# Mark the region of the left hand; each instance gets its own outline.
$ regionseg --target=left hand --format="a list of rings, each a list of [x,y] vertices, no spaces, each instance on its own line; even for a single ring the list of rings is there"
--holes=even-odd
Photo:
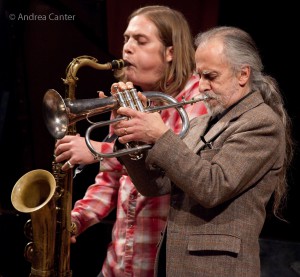
[[[113,125],[115,134],[119,137],[119,141],[124,144],[125,143],[133,141],[138,141],[143,142],[147,144],[153,144],[169,129],[164,123],[159,113],[158,112],[150,113],[142,112],[134,110],[130,108],[121,107],[117,111],[119,115],[126,116],[130,119],[126,120],[123,120]]]

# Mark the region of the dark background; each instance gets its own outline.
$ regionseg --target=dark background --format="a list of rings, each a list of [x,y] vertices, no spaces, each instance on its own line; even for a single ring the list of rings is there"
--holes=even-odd
[[[294,1],[276,2],[278,1],[237,1],[207,0],[163,1],[71,0],[44,1],[40,0],[0,0],[0,51],[1,55],[0,76],[0,137],[1,149],[0,186],[0,277],[12,277],[29,276],[30,264],[24,260],[23,251],[27,241],[23,233],[23,226],[30,215],[18,213],[14,210],[10,201],[10,194],[15,183],[26,172],[39,168],[51,171],[52,156],[54,148],[54,140],[47,131],[42,116],[42,99],[47,89],[52,88],[64,95],[65,88],[61,78],[65,78],[65,69],[73,58],[83,55],[89,55],[97,58],[99,63],[104,63],[121,57],[123,39],[122,35],[127,25],[126,19],[134,9],[149,4],[164,4],[179,10],[185,15],[189,22],[194,35],[214,25],[233,25],[243,28],[250,33],[257,42],[265,67],[265,72],[276,78],[283,92],[287,109],[293,121],[293,133],[296,144],[299,140],[299,111],[297,99],[299,74],[295,66],[299,64],[299,47],[297,43],[299,31],[299,16]],[[289,172],[289,193],[285,215],[286,223],[269,215],[261,235],[263,276],[298,276],[300,259],[299,252],[300,235],[299,220],[299,154],[296,146],[294,161]],[[71,247],[71,266],[74,276],[95,276],[101,269],[114,218],[114,213],[103,222],[92,227],[80,236],[77,243]],[[76,93],[76,98],[97,98],[96,91],[101,90],[108,93],[114,79],[111,71],[99,71],[86,67],[79,69]],[[73,182],[73,202],[82,197],[87,187],[93,183],[99,166],[95,164],[87,167]],[[49,15],[49,13],[75,15],[73,21],[29,20],[18,19],[19,15]],[[85,121],[76,124],[77,131],[83,135],[88,125]],[[106,135],[107,129],[103,128],[94,134],[101,140]],[[108,119],[109,114],[101,114],[100,119]],[[279,268],[276,274],[270,273],[275,268]],[[271,261],[270,256],[277,259]],[[12,14],[17,17],[12,20]]]

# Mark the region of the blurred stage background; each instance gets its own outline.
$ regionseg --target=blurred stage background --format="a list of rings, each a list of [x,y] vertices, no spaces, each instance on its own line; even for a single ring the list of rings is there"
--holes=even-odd
[[[42,99],[47,89],[52,88],[63,94],[65,88],[61,79],[65,77],[66,68],[73,58],[83,55],[89,55],[97,58],[100,64],[120,58],[123,40],[122,35],[126,27],[128,15],[136,8],[150,4],[164,4],[179,10],[187,17],[194,36],[200,31],[216,25],[233,25],[243,28],[253,36],[260,50],[265,67],[265,72],[272,75],[277,79],[285,97],[287,109],[293,120],[295,142],[299,141],[300,114],[298,104],[298,72],[295,67],[299,61],[299,48],[296,42],[299,22],[295,1],[276,2],[272,1],[258,1],[186,0],[144,1],[92,0],[0,0],[0,52],[1,56],[0,77],[0,141],[1,145],[0,204],[0,277],[26,277],[30,271],[30,264],[24,260],[23,251],[27,241],[23,233],[23,227],[29,216],[15,211],[10,202],[11,191],[16,181],[28,171],[39,168],[51,171],[51,165],[54,146],[54,140],[47,131],[42,116]],[[299,154],[296,148],[294,161],[289,173],[289,195],[285,215],[288,222],[282,222],[271,216],[268,217],[261,235],[262,276],[280,276],[287,277],[300,276],[300,240],[299,215],[300,210],[299,191]],[[71,247],[71,266],[74,277],[84,276],[95,277],[101,268],[114,219],[113,213],[103,222],[92,227],[79,237],[77,243]],[[86,67],[79,69],[76,94],[76,98],[96,98],[98,89],[109,93],[110,85],[115,81],[111,71],[99,71]],[[98,168],[97,164],[88,167],[75,179],[73,187],[73,202],[82,197],[87,187],[94,182]],[[49,20],[50,13],[57,15],[71,15],[75,20]],[[22,20],[21,15],[45,15],[47,20]],[[83,135],[88,126],[87,122],[78,122],[77,131]],[[107,130],[104,128],[94,135],[101,139],[105,137]],[[108,119],[109,114],[102,114],[100,119]]]

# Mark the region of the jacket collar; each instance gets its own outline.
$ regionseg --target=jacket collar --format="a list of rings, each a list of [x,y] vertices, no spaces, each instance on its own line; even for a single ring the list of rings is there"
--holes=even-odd
[[[190,124],[190,129],[187,135],[184,140],[194,151],[196,153],[211,142],[225,129],[226,129],[230,122],[236,119],[249,110],[250,110],[264,102],[264,101],[259,91],[255,91],[245,98],[232,108],[208,131],[204,137],[205,142],[200,139],[200,138],[204,133],[206,129],[211,118],[209,114],[204,115],[193,119]]]

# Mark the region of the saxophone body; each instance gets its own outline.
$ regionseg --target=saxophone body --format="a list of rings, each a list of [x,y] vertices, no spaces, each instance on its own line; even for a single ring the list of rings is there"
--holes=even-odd
[[[70,238],[74,231],[74,227],[71,223],[72,195],[73,185],[73,171],[69,170],[65,172],[61,170],[62,164],[52,160],[52,173],[41,169],[31,171],[22,176],[17,182],[13,188],[11,196],[11,200],[14,207],[19,211],[25,213],[30,213],[31,217],[25,225],[24,230],[25,234],[31,241],[26,245],[24,253],[25,258],[31,263],[31,271],[29,277],[71,277],[72,273],[70,266]],[[125,66],[124,60],[117,60],[104,64],[100,64],[94,57],[88,56],[81,56],[74,59],[68,66],[66,70],[66,78],[62,80],[66,86],[65,98],[75,100],[75,92],[78,79],[76,75],[79,69],[84,66],[88,66],[98,70],[109,70],[120,69]],[[67,134],[72,135],[76,135],[76,128],[75,124],[70,124],[67,130]]]

